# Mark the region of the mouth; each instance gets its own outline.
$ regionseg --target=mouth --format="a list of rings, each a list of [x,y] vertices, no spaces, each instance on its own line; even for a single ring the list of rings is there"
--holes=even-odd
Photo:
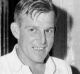
[[[39,51],[44,51],[46,47],[32,47],[34,50]]]

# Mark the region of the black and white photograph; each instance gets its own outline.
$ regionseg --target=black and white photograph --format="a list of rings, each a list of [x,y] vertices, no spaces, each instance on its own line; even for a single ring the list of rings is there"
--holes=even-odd
[[[0,74],[80,74],[80,0],[0,0]]]

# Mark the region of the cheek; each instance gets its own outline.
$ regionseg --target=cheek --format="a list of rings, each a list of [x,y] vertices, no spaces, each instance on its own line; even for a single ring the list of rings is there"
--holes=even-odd
[[[48,42],[48,45],[50,48],[53,46],[54,39],[52,38],[48,38],[47,42],[48,40],[47,44]]]
[[[39,34],[35,34],[29,33],[25,31],[21,33],[20,37],[23,44],[24,45],[27,47],[32,46],[36,44],[38,44],[39,41],[38,40],[40,40],[40,35]],[[37,39],[37,42],[34,41],[36,41]]]
[[[27,46],[26,47],[31,45],[33,40],[34,40],[33,36],[32,36],[28,34],[24,33],[25,34],[22,34],[20,38],[21,38],[21,43],[22,41],[23,45]]]
[[[28,45],[29,40],[28,42],[29,38],[25,33],[21,33],[20,35],[19,42],[21,46],[22,44],[22,47],[26,45]]]

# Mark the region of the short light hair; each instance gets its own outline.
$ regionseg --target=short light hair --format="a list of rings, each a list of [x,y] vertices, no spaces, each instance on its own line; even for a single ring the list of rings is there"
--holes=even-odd
[[[16,20],[19,19],[20,14],[22,14],[22,12],[23,12],[28,15],[31,15],[32,17],[32,13],[35,11],[37,12],[34,14],[41,13],[46,13],[52,11],[55,13],[54,18],[57,14],[56,9],[52,2],[52,0],[20,0],[16,6],[14,14],[14,21],[18,21]]]

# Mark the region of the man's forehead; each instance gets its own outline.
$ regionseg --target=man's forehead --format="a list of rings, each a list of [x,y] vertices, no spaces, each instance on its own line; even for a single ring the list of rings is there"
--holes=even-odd
[[[45,22],[45,20],[48,20],[46,22],[51,21],[49,20],[54,21],[54,13],[53,12],[49,12],[47,13],[42,13],[36,17],[37,20],[41,20]]]
[[[25,15],[27,14],[22,15],[22,24],[23,24],[28,27],[28,26],[32,26],[33,27],[34,26],[42,28],[54,27],[54,16],[53,12],[48,12],[50,13],[42,13],[35,16],[33,20],[30,16],[31,15]]]
[[[22,19],[23,21],[26,17],[26,19],[36,20],[41,18],[42,20],[42,17],[45,18],[49,19],[47,18],[52,19],[53,19],[54,22],[54,16],[55,16],[53,11],[47,12],[38,12],[37,14],[37,11],[35,11],[31,14],[22,13],[20,16]]]

